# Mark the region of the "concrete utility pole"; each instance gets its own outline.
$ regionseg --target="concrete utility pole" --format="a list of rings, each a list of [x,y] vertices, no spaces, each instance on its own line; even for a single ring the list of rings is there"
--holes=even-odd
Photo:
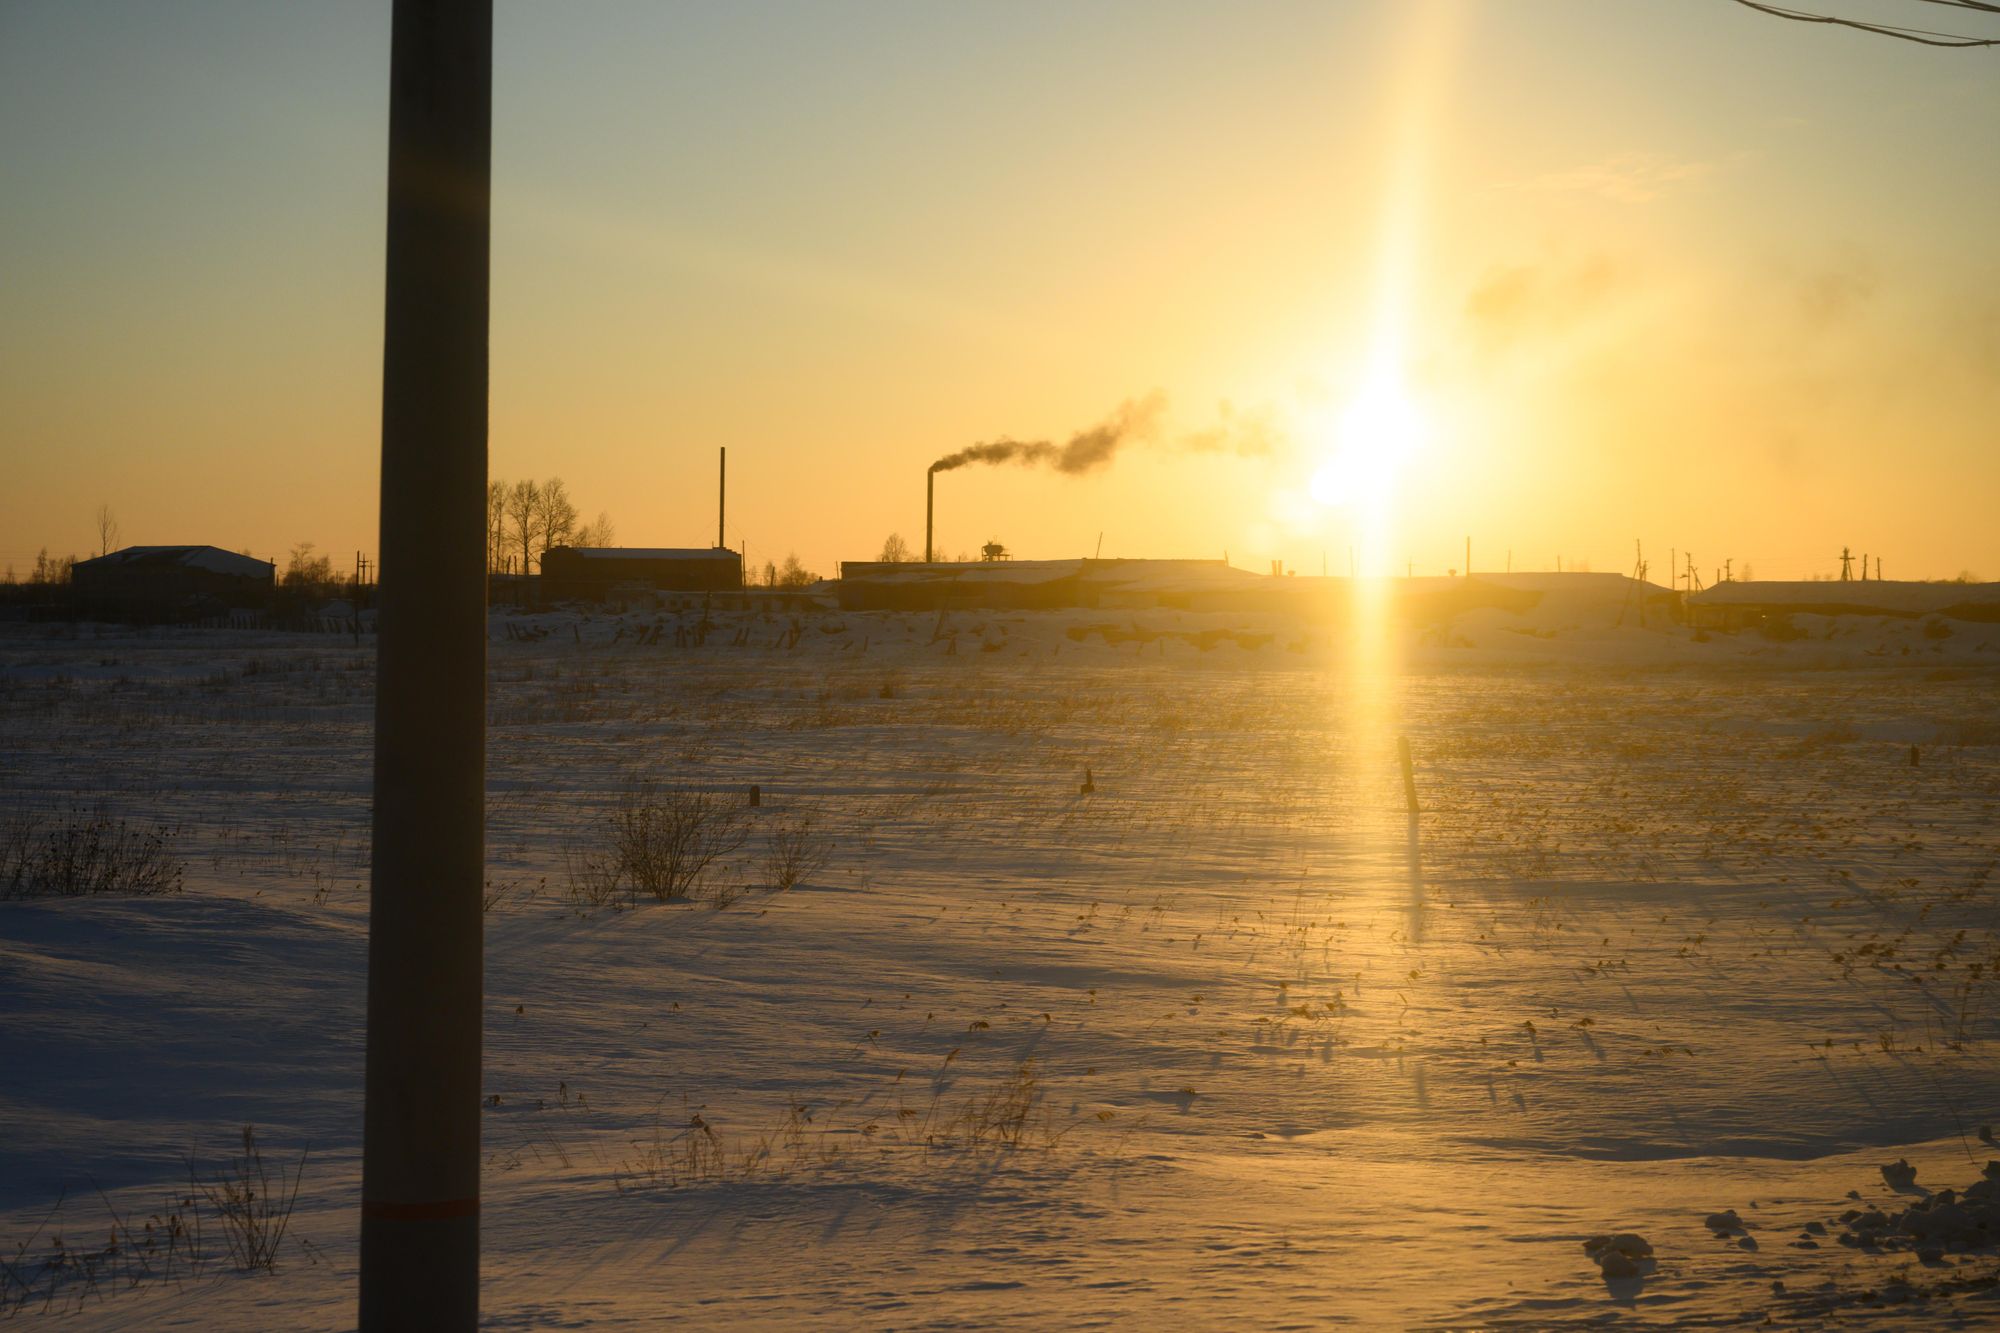
[[[382,438],[380,583],[359,1314],[361,1330],[473,1330],[478,1318],[486,519],[492,37],[492,0],[395,0],[392,25]]]

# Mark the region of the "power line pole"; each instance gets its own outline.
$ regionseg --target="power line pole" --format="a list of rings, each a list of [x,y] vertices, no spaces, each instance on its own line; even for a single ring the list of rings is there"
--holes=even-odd
[[[1646,573],[1646,564],[1643,557],[1642,542],[1635,538],[1635,562],[1632,575],[1626,586],[1625,594],[1616,623],[1617,627],[1622,627],[1627,610],[1636,605],[1640,628],[1645,627],[1645,600],[1643,590]]]
[[[492,45],[492,0],[395,0],[392,23],[383,393],[378,654],[359,1307],[361,1330],[473,1330],[478,1318],[486,517]]]

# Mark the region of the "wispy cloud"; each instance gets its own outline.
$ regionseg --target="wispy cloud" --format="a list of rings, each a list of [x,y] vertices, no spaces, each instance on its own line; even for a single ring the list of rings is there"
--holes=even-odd
[[[1576,323],[1596,317],[1628,286],[1632,275],[1624,266],[1599,253],[1571,261],[1543,261],[1491,269],[1467,296],[1466,312],[1483,340],[1507,341],[1525,336],[1559,334],[1569,331]]]
[[[1705,160],[1673,157],[1656,153],[1624,152],[1590,164],[1503,184],[1502,188],[1537,192],[1590,194],[1623,203],[1647,203],[1716,173],[1719,164]]]
[[[1810,268],[1780,274],[1792,285],[1800,315],[1812,329],[1823,330],[1841,324],[1862,312],[1875,298],[1880,282],[1874,263],[1864,253],[1851,249]]]

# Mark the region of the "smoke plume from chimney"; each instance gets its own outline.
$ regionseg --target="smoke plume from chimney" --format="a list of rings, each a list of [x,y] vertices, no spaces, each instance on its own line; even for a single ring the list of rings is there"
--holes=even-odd
[[[933,474],[978,464],[993,465],[1049,466],[1067,475],[1085,475],[1109,463],[1125,443],[1158,439],[1166,405],[1165,393],[1155,390],[1138,400],[1128,400],[1099,424],[1076,433],[1061,445],[1049,440],[1017,440],[1008,437],[976,443],[935,460],[928,469]],[[1194,452],[1225,452],[1247,457],[1274,454],[1283,442],[1283,433],[1267,411],[1242,412],[1223,402],[1215,425],[1177,437],[1170,443]]]
[[[1108,463],[1125,442],[1152,436],[1165,406],[1164,394],[1156,390],[1138,401],[1128,400],[1101,423],[1079,432],[1060,445],[1048,440],[1024,441],[1007,438],[976,443],[941,458],[930,465],[930,472],[950,471],[973,464],[994,465],[1012,463],[1027,466],[1048,465],[1070,476],[1090,472]]]

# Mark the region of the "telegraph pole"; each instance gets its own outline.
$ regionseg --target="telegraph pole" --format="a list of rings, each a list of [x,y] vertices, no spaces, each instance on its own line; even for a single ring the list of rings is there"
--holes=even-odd
[[[372,879],[370,905],[359,1325],[362,1330],[473,1330],[478,1319],[486,512],[492,40],[492,0],[394,0],[391,55]]]

